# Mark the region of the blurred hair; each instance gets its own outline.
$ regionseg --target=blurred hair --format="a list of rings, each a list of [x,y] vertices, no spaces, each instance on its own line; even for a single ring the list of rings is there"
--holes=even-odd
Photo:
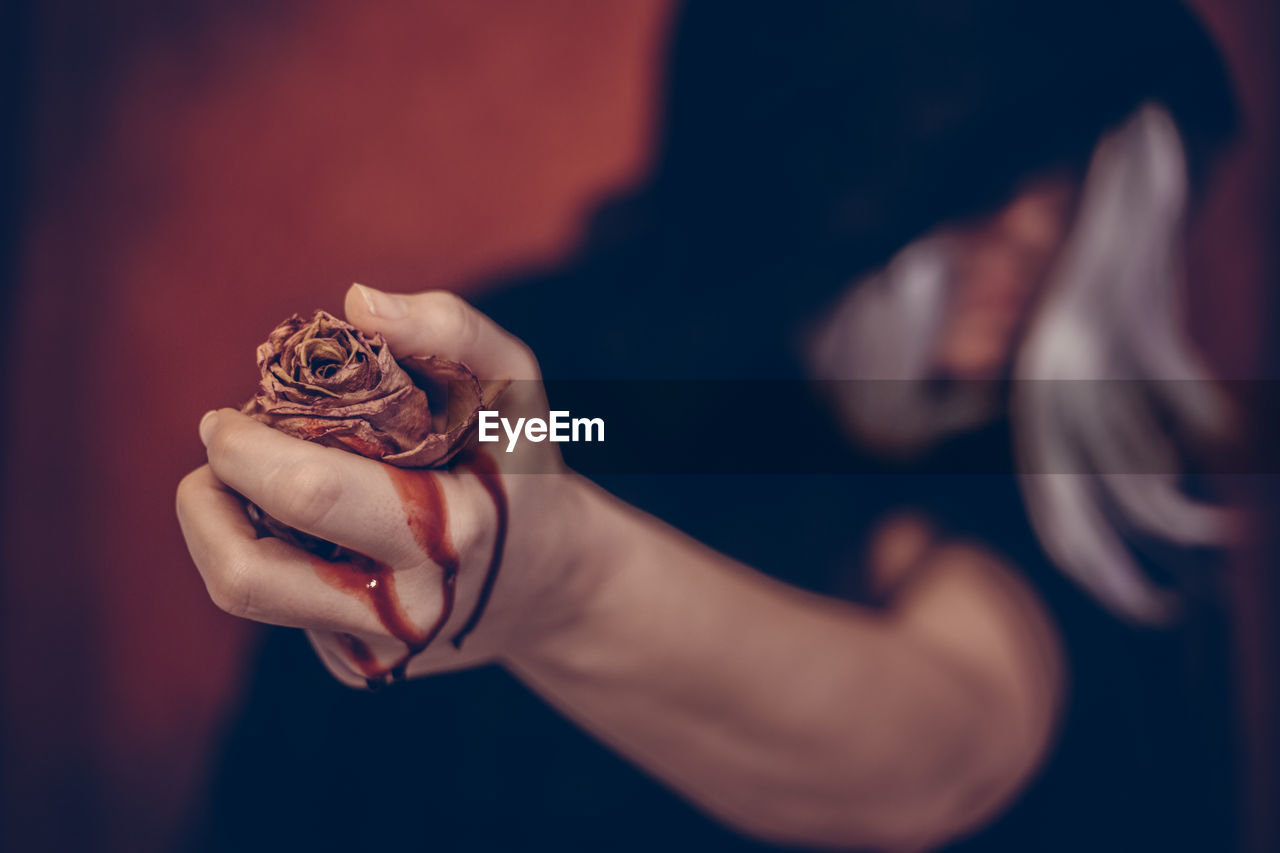
[[[1236,127],[1235,104],[1221,58],[1194,16],[1177,0],[1082,0],[1072,4],[997,0],[897,0],[888,4],[843,0],[687,0],[682,4],[669,59],[652,173],[644,183],[598,208],[577,263],[611,279],[617,298],[628,301],[627,323],[640,328],[661,321],[672,329],[666,349],[649,355],[648,370],[659,376],[795,377],[802,372],[798,336],[854,280],[884,266],[899,250],[941,225],[997,210],[1028,177],[1054,169],[1083,174],[1097,140],[1148,101],[1167,107],[1182,135],[1193,183]],[[656,306],[683,305],[677,318]]]
[[[1193,500],[1181,490],[1179,437],[1203,438],[1224,428],[1226,408],[1183,331],[1179,309],[1182,238],[1188,195],[1187,163],[1178,130],[1165,108],[1147,103],[1097,144],[1086,175],[1077,216],[1047,284],[1046,294],[1014,359],[1008,403],[1024,501],[1043,548],[1063,570],[1115,612],[1140,622],[1165,622],[1177,613],[1177,596],[1145,574],[1131,544],[1135,536],[1178,547],[1223,544],[1227,526],[1223,512]],[[810,357],[819,378],[892,381],[844,383],[836,404],[851,433],[870,444],[904,453],[922,449],[950,433],[978,425],[996,416],[1003,401],[994,383],[960,382],[942,389],[928,383],[937,334],[947,307],[951,267],[946,242],[932,233],[902,249],[883,270],[856,284],[815,338]]]
[[[1027,176],[1057,166],[1083,170],[1099,137],[1147,101],[1159,101],[1173,114],[1184,137],[1193,177],[1235,126],[1234,101],[1220,57],[1192,14],[1178,0],[1080,0],[1074,3],[1028,3],[1023,0],[901,0],[883,5],[830,0],[689,0],[683,6],[672,54],[653,181],[647,189],[663,227],[684,231],[711,253],[746,255],[750,263],[802,265],[795,296],[829,300],[849,277],[880,267],[898,249],[940,223],[998,208]]]

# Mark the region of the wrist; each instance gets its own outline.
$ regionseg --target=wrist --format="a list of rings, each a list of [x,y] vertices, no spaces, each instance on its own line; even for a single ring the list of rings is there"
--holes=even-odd
[[[575,639],[594,618],[619,567],[617,556],[621,529],[618,502],[588,479],[572,472],[552,476],[549,486],[546,521],[541,525],[531,553],[550,555],[550,559],[537,560],[538,574],[546,580],[522,605],[531,617],[501,656],[503,662],[516,669],[536,660],[555,659],[558,649],[571,648],[577,644]]]

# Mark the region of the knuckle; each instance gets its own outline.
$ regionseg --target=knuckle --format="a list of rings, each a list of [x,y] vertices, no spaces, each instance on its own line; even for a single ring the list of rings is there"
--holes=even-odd
[[[246,439],[246,432],[237,424],[223,424],[216,427],[207,444],[207,455],[211,466],[216,470],[243,452]]]
[[[184,506],[189,506],[194,494],[198,487],[197,480],[197,471],[192,471],[182,478],[178,484],[175,495],[175,508],[179,517],[183,516]]]
[[[422,295],[423,315],[434,334],[451,340],[455,346],[465,346],[471,343],[477,334],[478,326],[474,310],[462,297],[450,291],[432,291]]]
[[[266,490],[268,510],[286,523],[303,528],[312,528],[322,525],[343,495],[343,482],[338,472],[332,468],[313,461],[298,460],[280,464],[268,479]]]
[[[242,618],[251,617],[253,598],[251,573],[246,563],[239,560],[232,560],[216,571],[207,576],[206,585],[209,596],[217,607],[230,615]]]
[[[532,377],[541,377],[540,366],[532,349],[522,340],[511,336],[513,351],[513,361],[521,375]]]

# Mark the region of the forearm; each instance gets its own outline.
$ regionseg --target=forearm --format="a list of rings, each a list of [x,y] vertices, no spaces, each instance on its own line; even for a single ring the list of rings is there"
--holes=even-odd
[[[735,563],[591,487],[584,488],[579,529],[592,531],[577,571],[594,574],[596,581],[572,620],[508,657],[509,668],[581,725],[721,819],[745,831],[774,839],[825,846],[911,847],[943,838],[980,805],[988,775],[1000,775],[989,683],[892,619],[853,605],[800,592]]]

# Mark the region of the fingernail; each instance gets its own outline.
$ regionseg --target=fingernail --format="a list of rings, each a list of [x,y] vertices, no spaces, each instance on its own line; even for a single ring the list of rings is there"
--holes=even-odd
[[[387,319],[401,319],[408,316],[408,304],[402,296],[387,293],[356,283],[354,285],[362,297],[370,314],[376,317]]]
[[[210,410],[203,415],[198,428],[199,435],[203,444],[208,445],[211,436],[217,420],[217,410]]]

